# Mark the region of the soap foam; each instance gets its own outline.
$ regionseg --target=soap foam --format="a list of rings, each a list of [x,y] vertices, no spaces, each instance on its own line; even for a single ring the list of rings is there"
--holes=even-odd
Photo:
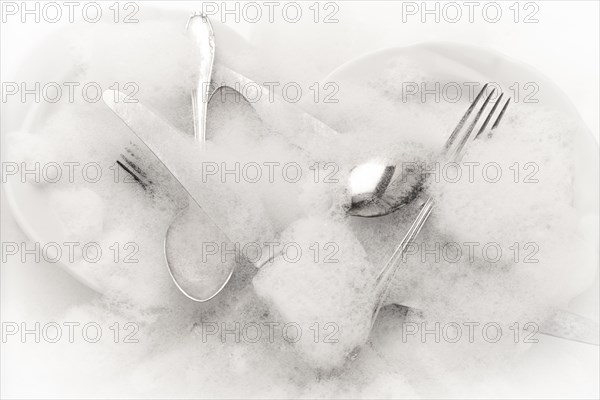
[[[538,321],[581,291],[595,272],[589,265],[589,248],[594,246],[573,204],[572,136],[585,134],[574,130],[575,122],[550,110],[513,104],[494,138],[470,144],[464,161],[538,162],[540,182],[529,187],[505,182],[493,185],[486,182],[432,184],[427,189],[436,199],[435,211],[419,239],[427,244],[470,241],[497,241],[503,245],[534,240],[540,244],[540,263],[528,265],[503,262],[494,266],[479,257],[472,263],[422,262],[418,256],[409,257],[399,270],[387,302],[411,305],[424,310],[423,316],[409,319],[384,311],[376,323],[371,344],[367,344],[374,301],[372,281],[404,234],[418,210],[413,206],[377,220],[355,220],[344,217],[350,196],[346,184],[352,167],[363,162],[431,161],[468,104],[404,104],[394,95],[399,81],[436,80],[435,76],[422,76],[417,67],[399,63],[367,87],[346,87],[340,105],[319,105],[316,113],[342,134],[346,144],[329,149],[331,160],[304,153],[279,138],[250,108],[240,104],[211,104],[209,139],[222,150],[205,154],[210,161],[295,161],[306,167],[316,160],[337,162],[339,184],[314,184],[309,174],[296,184],[255,185],[213,181],[201,184],[215,217],[235,240],[297,242],[304,253],[301,260],[292,264],[279,257],[256,273],[246,261],[237,266],[229,286],[210,303],[191,303],[174,287],[163,260],[164,233],[182,206],[161,190],[145,190],[136,183],[115,182],[110,174],[94,185],[78,177],[75,184],[45,184],[46,191],[51,189],[71,238],[96,241],[104,247],[131,242],[138,243],[137,263],[79,261],[72,267],[104,290],[100,300],[70,309],[64,321],[99,321],[105,329],[114,322],[138,324],[140,344],[114,344],[109,334],[98,344],[3,347],[3,361],[14,367],[14,373],[35,377],[38,383],[24,388],[30,396],[55,393],[60,397],[78,397],[92,389],[100,397],[183,397],[233,397],[438,397],[473,375],[518,366],[523,346],[511,344],[508,337],[499,345],[408,345],[399,341],[401,322],[426,320],[443,322],[496,321],[505,329],[514,321]],[[140,100],[182,131],[191,134],[191,106],[188,93],[193,81],[192,48],[178,24],[146,22],[141,30],[115,26],[88,30],[72,40],[81,41],[77,78],[107,83],[137,81]],[[13,160],[98,162],[107,170],[134,136],[101,102],[76,104],[58,109],[37,132],[18,133],[9,140]],[[198,327],[208,323],[234,324],[296,322],[304,334],[298,343],[288,343],[279,329],[273,342],[264,336],[256,343],[215,335],[205,342]],[[181,152],[182,170],[192,176],[200,170],[189,140],[166,143],[174,153]],[[325,263],[323,246],[317,263],[310,248],[316,242],[338,244],[337,263]],[[338,343],[323,343],[325,322],[339,328]],[[358,346],[363,347],[358,359],[348,364],[347,355]],[[311,325],[318,322],[320,340],[315,343]],[[81,212],[69,217],[74,203]],[[71,376],[70,385],[64,386],[64,376]]]
[[[370,329],[371,316],[374,311],[374,271],[362,247],[348,228],[341,222],[313,217],[295,222],[281,234],[282,243],[294,243],[294,251],[301,248],[301,256],[282,255],[263,267],[253,281],[257,293],[266,298],[285,322],[297,324],[301,327],[302,336],[296,345],[301,356],[317,368],[328,369],[342,365],[351,352],[365,343]]]

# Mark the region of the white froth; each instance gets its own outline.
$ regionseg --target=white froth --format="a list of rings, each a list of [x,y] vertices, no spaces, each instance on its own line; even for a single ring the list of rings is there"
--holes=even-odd
[[[2,356],[16,371],[39,379],[39,388],[29,387],[29,395],[77,396],[93,387],[98,396],[239,397],[437,397],[465,381],[476,381],[489,370],[512,371],[526,351],[506,338],[497,345],[408,344],[399,342],[403,322],[439,321],[444,322],[497,321],[507,332],[514,321],[540,321],[585,289],[597,267],[597,216],[577,209],[575,157],[581,152],[573,139],[587,134],[569,114],[541,106],[512,104],[494,138],[471,143],[463,161],[497,162],[507,178],[497,182],[430,182],[426,189],[436,200],[435,212],[417,241],[423,245],[471,242],[497,242],[505,251],[515,242],[521,243],[521,261],[529,241],[537,243],[539,263],[489,262],[478,253],[473,261],[451,262],[411,255],[399,270],[387,303],[407,304],[424,310],[423,316],[408,318],[383,311],[369,344],[370,317],[374,306],[373,279],[411,223],[417,209],[413,205],[382,219],[356,220],[344,215],[351,190],[347,185],[353,167],[362,163],[436,162],[435,155],[468,103],[404,102],[399,93],[403,81],[423,82],[447,79],[426,71],[420,61],[391,62],[380,76],[367,77],[366,84],[340,81],[339,104],[302,104],[341,133],[339,146],[313,146],[306,153],[284,139],[246,103],[211,103],[208,124],[209,148],[201,156],[188,134],[192,132],[189,93],[193,81],[192,48],[179,22],[147,22],[135,28],[118,25],[87,30],[75,38],[76,79],[98,81],[104,86],[131,81],[139,84],[139,99],[180,130],[184,135],[166,140],[164,150],[177,162],[178,173],[188,180],[213,220],[230,240],[240,243],[274,241],[297,244],[303,255],[293,263],[280,256],[257,272],[244,260],[237,265],[230,286],[210,303],[192,303],[174,287],[164,261],[164,235],[182,204],[159,188],[145,190],[136,183],[114,182],[111,166],[130,141],[139,144],[128,129],[103,103],[80,102],[53,109],[49,118],[33,132],[20,132],[9,138],[9,162],[93,161],[102,165],[105,176],[94,184],[77,176],[74,183],[42,184],[51,194],[56,212],[73,240],[97,242],[105,249],[114,244],[137,243],[134,263],[104,258],[99,264],[78,260],[67,267],[104,292],[98,301],[72,308],[63,320],[99,321],[107,333],[112,322],[135,322],[140,327],[138,344],[113,344],[109,335],[96,345],[16,346]],[[303,176],[298,182],[222,182],[219,175],[200,180],[205,163],[294,162],[302,166]],[[284,339],[279,326],[274,342],[264,336],[255,344],[214,335],[202,340],[201,324],[297,323],[303,335],[295,344]],[[197,242],[211,233],[188,224],[177,233],[185,239],[173,245],[175,253],[193,252]],[[523,169],[528,161],[538,165],[537,183],[515,183],[509,167],[518,161],[522,181],[532,169]],[[196,268],[198,253],[182,254],[183,273],[200,278],[205,270]],[[280,65],[294,71],[314,71],[310,59],[278,60]],[[321,177],[332,170],[323,164],[330,161],[337,165],[336,182],[314,182],[314,162]],[[357,361],[348,364],[348,354],[358,346],[363,349]],[[254,71],[265,68],[252,58],[244,60]],[[291,128],[288,133],[304,140],[306,131]],[[342,58],[330,53],[328,63]],[[64,386],[65,375],[73,385]],[[269,42],[278,49],[275,36]]]

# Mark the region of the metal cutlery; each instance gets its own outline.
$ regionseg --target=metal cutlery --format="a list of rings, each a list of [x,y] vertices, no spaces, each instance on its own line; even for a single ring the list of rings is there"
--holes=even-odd
[[[163,150],[165,137],[171,138],[185,135],[140,103],[129,103],[123,93],[106,90],[103,95],[103,100],[111,109],[130,129],[141,141],[146,147],[142,159],[152,157],[153,165],[161,165],[162,175],[168,177],[156,183],[165,186],[167,191],[187,200],[184,204],[180,203],[182,210],[174,221],[184,221],[178,223],[189,224],[184,218],[184,214],[192,218],[191,222],[198,226],[196,232],[210,235],[210,240],[222,240],[226,242],[231,241],[220,226],[201,208],[204,198],[200,190],[190,191],[197,186],[192,185],[188,176],[175,172],[169,160],[175,155],[167,156]],[[175,261],[176,255],[165,239],[165,255],[173,280],[181,291],[190,298],[196,301],[207,301],[214,297],[221,289],[215,291],[215,287],[221,288],[225,286],[232,274],[235,266],[233,260],[220,264],[213,264],[181,265]],[[135,163],[130,163],[125,156],[126,168],[141,182],[148,184],[149,179],[143,175],[143,171],[137,169]],[[190,230],[178,229],[177,224],[174,228],[168,228],[173,236],[183,232],[189,234]],[[199,271],[191,279],[185,276],[185,272],[195,269]],[[180,238],[185,242],[189,237]],[[190,239],[199,237],[195,235]]]
[[[189,298],[199,302],[208,301],[221,291],[232,275],[235,265],[232,260],[224,261],[210,260],[215,264],[208,266],[202,259],[197,249],[202,248],[202,243],[209,239],[229,242],[225,233],[215,225],[204,225],[204,213],[197,202],[189,203],[181,209],[166,231],[164,245],[165,258],[170,275],[178,288]],[[194,133],[194,139],[200,146],[200,151],[204,151],[206,142],[206,125],[208,98],[216,48],[214,33],[212,26],[208,17],[201,13],[195,11],[189,18],[186,25],[187,31],[198,48],[199,56],[197,64],[198,68],[195,87],[191,91],[191,97]]]

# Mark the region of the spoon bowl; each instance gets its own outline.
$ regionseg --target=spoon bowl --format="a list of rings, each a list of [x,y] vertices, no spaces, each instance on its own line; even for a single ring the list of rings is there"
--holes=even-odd
[[[220,293],[229,281],[235,268],[235,257],[222,257],[220,253],[215,251],[220,245],[229,241],[226,235],[219,229],[206,223],[204,216],[199,207],[189,206],[180,211],[169,227],[165,236],[164,247],[165,260],[168,266],[168,270],[175,284],[184,295],[192,300],[199,302],[205,302],[210,300]]]
[[[423,189],[425,178],[417,168],[398,168],[393,165],[386,165],[370,163],[364,163],[357,166],[351,171],[349,179],[349,186],[351,193],[351,203],[347,211],[347,215],[359,217],[374,217],[383,216],[394,212],[413,201]]]

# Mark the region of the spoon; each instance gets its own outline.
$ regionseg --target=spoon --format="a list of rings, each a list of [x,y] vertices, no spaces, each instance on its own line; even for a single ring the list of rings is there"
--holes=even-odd
[[[209,239],[218,243],[229,242],[225,233],[216,224],[205,224],[205,213],[196,202],[188,202],[187,206],[181,209],[167,230],[164,243],[164,250],[167,267],[174,282],[180,291],[189,298],[195,301],[202,302],[210,300],[222,290],[229,280],[235,267],[233,260],[222,260],[214,265],[208,266],[198,249]],[[208,102],[207,93],[210,84],[215,54],[215,41],[213,28],[207,16],[199,12],[194,12],[189,18],[186,25],[186,29],[197,46],[199,53],[197,78],[196,85],[191,91],[194,133],[194,140],[201,145],[203,151],[206,143],[206,123]]]

